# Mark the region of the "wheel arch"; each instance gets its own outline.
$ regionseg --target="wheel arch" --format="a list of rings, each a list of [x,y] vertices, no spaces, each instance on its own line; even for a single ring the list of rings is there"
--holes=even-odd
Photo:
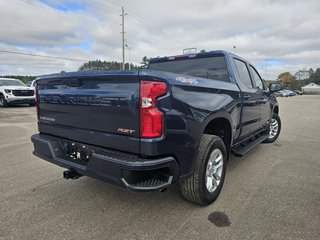
[[[1,91],[0,92],[0,97],[2,100],[1,107],[6,107],[7,106],[7,102],[5,94]]]
[[[228,153],[230,151],[232,143],[233,137],[232,125],[232,121],[227,113],[218,113],[220,114],[215,114],[213,117],[206,121],[202,133],[204,134],[215,135],[220,137],[223,141],[226,147]]]

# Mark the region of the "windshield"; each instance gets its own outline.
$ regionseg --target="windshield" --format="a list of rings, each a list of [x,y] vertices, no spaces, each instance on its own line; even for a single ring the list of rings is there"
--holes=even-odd
[[[1,80],[0,78],[0,86],[25,86],[25,84],[19,80]]]
[[[154,70],[158,70],[163,71],[192,76],[224,81],[229,81],[228,76],[227,66],[226,65],[224,56],[216,56],[218,57],[198,58],[191,59],[185,60],[181,60],[162,62],[158,62],[150,63],[149,69]]]

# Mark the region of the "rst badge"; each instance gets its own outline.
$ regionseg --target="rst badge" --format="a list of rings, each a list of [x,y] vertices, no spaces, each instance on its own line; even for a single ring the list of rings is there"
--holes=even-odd
[[[132,134],[136,131],[134,130],[122,128],[119,128],[118,127],[117,132],[122,133],[128,134]]]
[[[196,84],[194,85],[198,84],[198,80],[194,79],[190,77],[186,77],[178,76],[180,77],[176,77],[176,81],[178,81],[182,83],[183,83]]]

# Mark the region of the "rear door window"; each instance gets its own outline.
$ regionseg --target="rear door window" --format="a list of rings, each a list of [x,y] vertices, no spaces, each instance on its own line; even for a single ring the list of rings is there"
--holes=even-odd
[[[255,69],[251,66],[250,65],[250,69],[253,80],[255,82],[256,88],[261,90],[265,89],[263,82],[261,78]]]
[[[247,88],[254,88],[250,76],[249,71],[247,67],[245,62],[238,59],[234,59],[234,63],[235,63],[240,80]]]

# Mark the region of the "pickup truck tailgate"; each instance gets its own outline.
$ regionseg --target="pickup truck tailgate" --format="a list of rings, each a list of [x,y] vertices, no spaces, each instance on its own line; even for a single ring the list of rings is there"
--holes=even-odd
[[[39,132],[64,137],[68,139],[91,143],[100,146],[117,149],[119,146],[123,149],[133,152],[139,153],[139,78],[137,70],[128,72],[104,72],[91,74],[84,72],[84,73],[53,75],[38,79],[39,118]]]

